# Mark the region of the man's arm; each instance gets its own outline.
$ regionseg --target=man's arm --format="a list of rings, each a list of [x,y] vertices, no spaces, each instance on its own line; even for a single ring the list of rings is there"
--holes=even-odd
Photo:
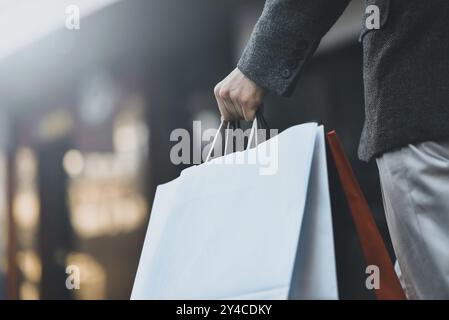
[[[296,84],[301,68],[314,53],[321,39],[343,12],[350,0],[267,0],[262,13],[253,31],[250,39],[234,71],[215,87],[215,93],[220,111],[225,120],[239,119],[254,120],[255,113],[262,102],[264,91],[268,90],[281,95],[288,95]]]

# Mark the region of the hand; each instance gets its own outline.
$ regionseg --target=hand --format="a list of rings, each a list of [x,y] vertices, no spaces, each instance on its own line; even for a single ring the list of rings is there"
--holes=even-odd
[[[214,92],[223,121],[243,120],[250,121],[254,120],[257,110],[261,106],[264,93],[264,90],[255,83],[249,79],[237,68],[236,68],[223,80],[215,86]]]

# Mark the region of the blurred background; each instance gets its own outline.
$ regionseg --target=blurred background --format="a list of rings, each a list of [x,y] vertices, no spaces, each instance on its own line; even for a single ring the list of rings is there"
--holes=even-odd
[[[0,299],[129,299],[156,186],[177,177],[183,168],[170,163],[170,132],[178,127],[192,130],[192,120],[201,120],[203,130],[217,127],[219,118],[213,94],[213,87],[233,69],[264,4],[264,0],[83,0],[0,0],[0,169]],[[357,41],[362,21],[362,1],[354,0],[332,30],[323,40],[317,53],[303,72],[300,82],[290,99],[268,95],[265,105],[266,118],[272,128],[283,129],[302,122],[318,120],[329,130],[336,129],[350,158],[383,234],[388,242],[375,164],[357,161],[357,148],[364,117],[361,46]],[[365,273],[357,238],[350,217],[342,216],[336,231],[338,274],[341,298],[371,299],[373,295],[364,288]],[[67,265],[77,265],[82,273],[80,290],[66,290]],[[78,5],[81,15],[80,30],[71,30],[64,26],[67,18],[66,7],[71,4]]]

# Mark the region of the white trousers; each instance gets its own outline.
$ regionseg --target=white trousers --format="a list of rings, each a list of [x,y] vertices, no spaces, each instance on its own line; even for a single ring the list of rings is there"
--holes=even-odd
[[[400,279],[409,299],[449,299],[449,141],[441,142],[428,142],[414,144],[386,153],[377,159],[380,176],[386,218],[391,238],[401,273]]]

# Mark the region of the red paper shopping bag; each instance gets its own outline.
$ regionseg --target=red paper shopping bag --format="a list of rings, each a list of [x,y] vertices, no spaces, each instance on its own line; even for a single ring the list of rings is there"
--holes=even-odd
[[[406,297],[395,272],[393,265],[383,240],[374,220],[372,213],[366,201],[355,175],[345,154],[340,141],[334,130],[327,134],[327,140],[331,155],[344,193],[346,197],[347,202],[360,242],[363,255],[367,265],[374,265],[378,267],[380,272],[380,288],[375,290],[375,295],[378,300],[401,300],[406,299]]]

